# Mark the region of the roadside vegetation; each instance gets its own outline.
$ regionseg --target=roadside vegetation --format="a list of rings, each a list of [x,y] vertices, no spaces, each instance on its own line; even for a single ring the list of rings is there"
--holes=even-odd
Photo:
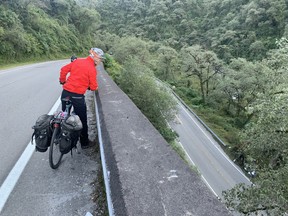
[[[73,0],[61,1],[56,1],[16,0],[3,0],[0,4],[0,65],[4,65],[10,63],[30,61],[35,61],[60,58],[66,58],[74,54],[80,55],[86,54],[88,49],[94,45],[94,31],[99,26],[100,20],[100,14],[95,10],[79,6]]]
[[[256,0],[232,0],[228,1],[218,0],[185,0],[181,1],[161,0],[128,0],[124,1],[112,0],[99,1],[95,0],[66,0],[3,0],[0,4],[0,65],[11,63],[69,57],[73,54],[86,55],[88,48],[96,46],[102,48],[106,53],[105,66],[111,76],[169,142],[173,143],[177,135],[167,127],[167,121],[171,120],[174,113],[175,104],[167,91],[155,83],[155,77],[170,85],[173,89],[227,145],[226,152],[243,168],[249,171],[256,170],[256,176],[252,179],[254,186],[247,188],[240,185],[225,193],[227,205],[246,215],[250,215],[265,212],[269,215],[284,215],[288,210],[288,141],[287,116],[288,50],[287,32],[288,4],[285,0],[270,1]]]

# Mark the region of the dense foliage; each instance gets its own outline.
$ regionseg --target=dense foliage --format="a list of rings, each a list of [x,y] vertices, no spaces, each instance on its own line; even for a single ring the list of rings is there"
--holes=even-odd
[[[285,21],[288,19],[287,6],[287,1],[283,0],[275,0],[273,1],[265,0],[183,0],[179,1],[173,0],[106,0],[99,3],[101,17],[106,17],[100,28],[121,36],[134,35],[138,37],[147,38],[154,41],[161,41],[172,47],[177,49],[198,44],[213,51],[222,59],[228,62],[232,58],[245,58],[249,60],[259,60],[266,56],[267,49],[275,48],[275,38],[279,38],[287,34],[286,25]]]
[[[174,140],[175,134],[166,129],[166,120],[170,120],[174,104],[155,82],[154,76],[170,84],[186,103],[192,107],[227,144],[227,151],[232,157],[241,156],[239,163],[243,167],[256,170],[256,177],[252,179],[254,185],[248,188],[241,185],[225,193],[227,204],[245,214],[267,213],[273,215],[282,215],[287,212],[288,186],[288,166],[287,149],[288,145],[287,112],[287,86],[288,48],[287,38],[288,1],[282,0],[137,0],[3,0],[0,3],[0,64],[27,59],[53,58],[74,53],[83,54],[92,46],[97,46],[107,52],[105,66],[118,84],[134,101],[167,140]],[[147,109],[147,103],[151,109]]]
[[[125,38],[132,35],[146,41],[150,41],[150,46],[143,46],[143,42],[129,50],[125,49],[122,44],[121,50],[126,54],[117,51],[118,45],[108,48],[115,51],[115,58],[121,61],[118,54],[123,58],[141,52],[145,57],[142,62],[151,69],[157,77],[175,86],[175,91],[204,118],[206,122],[216,130],[230,147],[229,153],[234,157],[240,155],[243,160],[238,163],[249,170],[256,170],[256,177],[252,179],[255,186],[246,188],[240,185],[232,190],[225,193],[227,204],[245,214],[255,214],[265,212],[272,215],[283,215],[287,210],[288,186],[287,177],[287,141],[288,135],[286,125],[287,108],[285,104],[287,91],[287,48],[285,39],[279,39],[287,36],[286,22],[288,17],[287,7],[288,2],[284,0],[269,1],[265,0],[185,0],[181,1],[171,0],[132,0],[120,1],[109,0],[100,2],[98,10],[101,16],[106,18],[101,24],[100,29]],[[154,65],[151,58],[155,59]]]
[[[104,63],[107,70],[121,88],[133,101],[167,141],[172,144],[177,136],[177,134],[168,127],[167,122],[171,121],[174,117],[176,112],[176,102],[171,95],[164,87],[157,82],[153,72],[149,66],[153,64],[150,59],[152,55],[149,51],[150,44],[134,37],[120,38],[114,49],[115,53],[113,57],[107,54]],[[120,62],[122,66],[118,66]],[[117,60],[117,64],[115,60]]]
[[[94,35],[100,21],[99,13],[95,10],[85,7],[81,7],[72,0],[62,1],[64,0],[47,0],[43,1],[31,0],[4,0],[0,2],[0,65],[14,61],[29,59],[54,58],[58,56],[68,56],[75,53],[80,54],[87,53],[87,50],[94,45]]]
[[[287,99],[288,101],[287,82],[288,78],[287,69],[288,65],[287,61],[288,47],[288,41],[284,39],[278,41],[279,49],[269,53],[269,56],[263,64],[270,66],[274,70],[267,74],[270,80],[270,85],[266,85],[265,91],[259,97],[258,101],[255,101],[252,106],[257,114],[257,118],[246,126],[245,130],[242,135],[243,150],[248,156],[254,167],[259,172],[255,186],[250,187],[240,186],[226,193],[230,205],[245,213],[261,211],[267,212],[271,215],[281,215],[287,212],[288,206],[288,158],[287,154],[288,150],[288,138],[287,134],[288,130],[287,124],[288,118]],[[240,190],[244,192],[241,193],[237,192]],[[253,196],[255,199],[248,199]]]
[[[171,121],[175,117],[175,112],[176,102],[169,93],[165,91],[164,87],[158,86],[153,75],[152,71],[146,66],[140,63],[139,64],[139,59],[135,58],[125,62],[119,81],[119,85],[140,109],[155,127],[162,135],[168,142],[172,142],[176,137],[176,133],[167,127],[167,121]]]

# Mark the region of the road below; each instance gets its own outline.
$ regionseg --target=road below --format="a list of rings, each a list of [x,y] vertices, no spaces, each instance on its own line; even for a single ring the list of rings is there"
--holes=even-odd
[[[222,191],[230,189],[239,183],[243,183],[250,184],[249,180],[235,164],[231,161],[211,135],[195,117],[192,113],[188,111],[180,102],[178,105],[178,113],[175,120],[170,126],[179,134],[179,140],[192,164],[195,165],[202,175],[203,179],[210,188],[214,193],[214,194],[220,198],[222,198]]]

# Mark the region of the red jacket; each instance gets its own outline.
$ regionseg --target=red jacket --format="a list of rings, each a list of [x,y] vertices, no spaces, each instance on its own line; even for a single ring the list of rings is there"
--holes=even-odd
[[[96,75],[97,77],[97,70],[96,70],[94,62],[92,58],[88,56],[87,58],[79,59],[76,60],[66,65],[61,68],[60,77],[60,82],[65,83],[62,88],[70,92],[80,94],[84,94],[88,88],[93,91],[98,89],[98,85]],[[66,80],[66,78],[68,73],[70,73],[70,74]]]

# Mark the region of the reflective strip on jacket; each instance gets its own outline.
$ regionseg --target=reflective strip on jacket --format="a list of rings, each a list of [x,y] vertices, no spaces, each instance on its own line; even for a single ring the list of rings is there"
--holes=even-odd
[[[61,83],[65,83],[62,88],[70,92],[80,94],[84,94],[89,87],[91,91],[96,91],[94,90],[98,89],[97,77],[97,71],[94,62],[92,58],[88,56],[87,58],[79,59],[79,58],[72,62],[62,67],[60,73],[60,79],[59,79]],[[68,73],[70,73],[71,74],[67,77]]]

